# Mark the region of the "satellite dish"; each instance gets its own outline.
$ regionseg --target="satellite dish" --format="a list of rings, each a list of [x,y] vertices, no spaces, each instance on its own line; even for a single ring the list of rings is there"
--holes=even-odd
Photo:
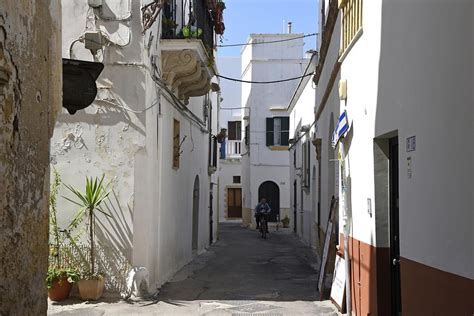
[[[65,107],[70,114],[74,114],[79,110],[86,108],[93,102],[97,94],[96,81],[105,66],[102,63],[67,59],[63,59],[63,107]]]

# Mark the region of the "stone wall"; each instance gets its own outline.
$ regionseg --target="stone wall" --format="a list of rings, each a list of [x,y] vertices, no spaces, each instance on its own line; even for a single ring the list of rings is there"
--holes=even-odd
[[[1,0],[0,5],[0,315],[37,315],[46,314],[47,306],[45,280],[48,255],[48,230],[49,142],[52,135],[56,113],[61,105],[61,41],[60,34],[61,10],[59,1],[41,0]]]

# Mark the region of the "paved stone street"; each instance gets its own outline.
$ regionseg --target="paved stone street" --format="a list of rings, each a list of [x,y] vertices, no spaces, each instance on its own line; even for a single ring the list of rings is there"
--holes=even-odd
[[[49,314],[55,315],[262,315],[338,315],[337,311],[329,301],[317,302],[316,284],[318,260],[309,249],[300,243],[288,230],[272,231],[266,240],[261,239],[256,231],[243,228],[236,224],[222,224],[220,228],[220,240],[205,253],[199,256],[191,263],[179,271],[172,280],[163,286],[156,300],[128,302],[109,299],[93,304],[72,300],[59,304],[50,304]]]

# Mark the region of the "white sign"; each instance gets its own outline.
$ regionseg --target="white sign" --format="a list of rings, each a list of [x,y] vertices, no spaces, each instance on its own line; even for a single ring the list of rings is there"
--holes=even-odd
[[[330,297],[338,306],[342,310],[343,306],[345,290],[345,261],[342,257],[336,255],[336,260],[335,265],[333,282],[332,284]]]
[[[411,136],[406,139],[406,150],[407,152],[411,152],[416,150],[416,136]]]

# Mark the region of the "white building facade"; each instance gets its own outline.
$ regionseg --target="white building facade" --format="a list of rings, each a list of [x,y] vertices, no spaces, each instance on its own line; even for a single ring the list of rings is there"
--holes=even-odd
[[[266,198],[272,209],[271,222],[290,215],[290,188],[288,147],[289,131],[289,116],[286,110],[287,106],[298,83],[297,80],[269,84],[247,83],[242,83],[242,105],[244,109],[243,126],[244,134],[245,150],[242,154],[243,221],[245,225],[254,224],[253,209],[262,197]],[[299,38],[302,34],[251,34],[248,40],[249,45],[245,46],[241,51],[242,63],[242,79],[248,81],[270,81],[295,77],[299,76],[304,70],[308,61],[303,58],[303,40]],[[256,43],[285,40],[284,41],[262,45]]]
[[[340,252],[342,256],[345,218],[350,230],[349,246],[352,312],[357,315],[375,314],[432,315],[472,314],[474,307],[468,293],[474,293],[474,239],[472,227],[474,218],[472,198],[473,146],[465,146],[465,135],[473,134],[472,45],[464,40],[473,37],[473,5],[471,1],[439,2],[426,5],[426,1],[371,1],[353,0],[341,1],[320,1],[322,22],[318,64],[314,81],[318,85],[315,111],[317,131],[335,130],[340,114],[347,114],[349,128],[333,152],[328,148],[329,162],[341,156],[336,171],[323,165],[321,189],[340,191]],[[315,134],[322,139],[323,162],[325,147],[327,136]],[[333,184],[331,177],[334,173],[341,185]]]
[[[241,155],[244,149],[242,126],[242,113],[244,113],[241,103],[241,84],[237,82],[221,79],[220,84],[222,99],[220,103],[219,123],[221,132],[225,130],[225,136],[220,144],[219,159],[218,185],[219,191],[219,222],[234,221],[239,221],[242,217],[242,194],[241,175],[242,171],[241,164]],[[220,73],[227,77],[236,78],[240,78],[241,68],[241,62],[239,57],[218,57],[217,62]]]
[[[105,67],[97,82],[98,91],[96,99],[90,107],[71,116],[65,113],[59,115],[51,145],[51,164],[60,174],[63,182],[80,189],[84,187],[85,177],[104,175],[112,190],[106,209],[112,217],[99,217],[98,240],[104,251],[109,275],[108,290],[123,290],[123,279],[131,266],[143,266],[149,271],[149,290],[154,291],[184,265],[216,239],[217,223],[217,178],[214,174],[218,168],[217,149],[219,86],[211,81],[216,69],[208,57],[212,52],[214,36],[211,15],[205,1],[169,1],[165,4],[147,1],[121,1],[107,0],[92,2],[85,1],[63,1],[63,57],[102,62]],[[61,227],[66,227],[76,207],[60,198],[58,204]],[[195,26],[206,34],[198,38],[184,37],[183,25],[188,25],[189,15],[180,12],[191,12],[195,18]],[[69,196],[68,192],[63,188],[59,194]],[[170,27],[170,19],[178,25]],[[156,20],[149,18],[158,12]]]

